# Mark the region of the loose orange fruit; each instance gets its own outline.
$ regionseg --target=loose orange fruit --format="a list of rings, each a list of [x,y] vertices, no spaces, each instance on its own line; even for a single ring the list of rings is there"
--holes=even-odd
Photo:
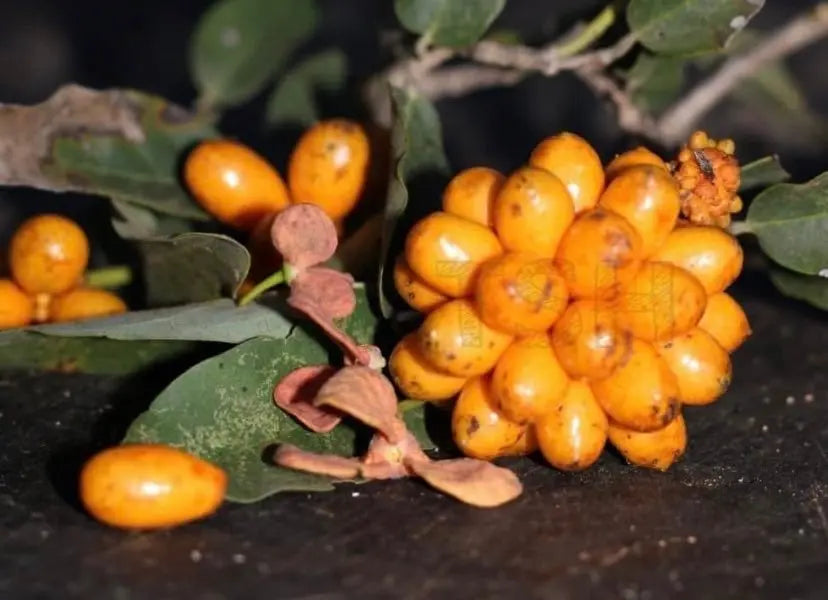
[[[12,281],[8,279],[0,279],[0,329],[20,327],[27,325],[33,320],[35,307],[32,299]]]
[[[62,216],[53,214],[42,214],[26,220],[15,232],[10,242],[9,257],[9,265],[13,279],[22,289],[30,294],[44,293],[55,294],[62,293],[77,285],[80,281],[86,268],[89,256],[89,243],[83,231],[75,222]]]
[[[611,443],[625,458],[628,462],[634,465],[665,471],[677,460],[683,455],[687,444],[687,434],[684,418],[680,413],[663,428],[648,432],[641,432],[626,428],[610,421],[608,436]]]
[[[479,272],[475,294],[476,305],[484,322],[496,329],[515,335],[526,335],[547,330],[559,317],[566,307],[568,294],[564,280],[556,268],[552,259],[544,258],[528,253],[507,252],[484,263]]]
[[[574,213],[571,197],[563,183],[557,177],[542,169],[531,167],[523,167],[511,174],[504,183],[495,201],[493,217],[495,229],[505,249],[516,251],[527,251],[546,257],[554,256],[561,238],[572,222]]]
[[[410,268],[428,285],[440,293],[453,297],[462,297],[470,295],[473,291],[479,268],[487,260],[502,253],[502,246],[492,230],[482,225],[457,216],[442,212],[436,212],[427,216],[415,224],[408,233],[405,244],[405,259]]]
[[[429,286],[418,276],[412,271],[405,261],[404,256],[399,256],[395,263],[393,271],[393,280],[397,291],[406,303],[414,309],[424,313],[429,312],[446,301],[447,297]]]
[[[149,444],[134,444],[115,447],[97,454],[84,465],[80,477],[80,496],[84,505],[93,517],[106,524],[124,529],[148,529],[170,527],[205,517],[215,511],[223,500],[227,484],[227,476],[221,469],[203,460],[172,447]]]
[[[634,166],[649,165],[657,167],[667,171],[667,165],[661,158],[651,151],[643,146],[641,146],[625,152],[615,157],[606,167],[605,172],[607,183],[617,175],[628,168]]]
[[[442,200],[442,207],[445,212],[468,219],[489,227],[493,227],[493,208],[495,200],[505,180],[504,176],[496,170],[486,167],[473,167],[462,171],[453,177],[444,190]]]
[[[367,135],[359,124],[345,119],[334,119],[319,122],[303,133],[290,156],[288,168],[288,184],[293,202],[314,204],[322,208],[332,220],[340,219],[350,213],[360,198],[368,175],[370,149]]]
[[[738,303],[728,294],[721,292],[709,296],[705,310],[697,326],[708,333],[728,352],[732,352],[738,348],[750,334],[751,330],[746,314]]]
[[[93,288],[78,288],[53,298],[49,308],[49,320],[55,322],[62,322],[109,316],[123,313],[127,311],[127,306],[118,296],[106,290]]]
[[[400,391],[409,398],[430,401],[439,401],[449,399],[456,395],[466,382],[466,378],[454,376],[440,371],[428,363],[421,353],[416,333],[410,333],[398,342],[393,350],[389,359],[389,370],[395,383]]]
[[[184,179],[192,195],[205,210],[221,222],[241,230],[251,230],[265,215],[280,211],[290,203],[287,189],[281,177],[271,164],[249,147],[231,140],[218,139],[201,142],[188,156],[184,166]]]
[[[530,165],[550,172],[563,182],[569,192],[576,214],[594,207],[604,186],[604,172],[600,158],[588,142],[574,133],[564,132],[557,135],[546,138],[537,145],[530,156]]]
[[[679,398],[684,404],[701,405],[712,403],[725,392],[731,381],[731,362],[728,354],[711,335],[699,328],[695,328],[685,333],[655,345],[656,349],[676,377],[679,390]]]

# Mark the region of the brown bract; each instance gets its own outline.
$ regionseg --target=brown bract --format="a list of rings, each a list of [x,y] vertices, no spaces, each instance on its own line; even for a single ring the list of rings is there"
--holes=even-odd
[[[336,249],[338,240],[335,225],[331,220],[319,207],[309,204],[294,204],[279,213],[274,220],[270,230],[272,243],[285,260],[294,269],[299,271],[324,262],[332,257]]]
[[[335,428],[341,420],[341,413],[328,407],[315,405],[313,401],[322,386],[335,374],[336,370],[328,365],[312,365],[298,368],[281,379],[274,389],[273,396],[275,404],[280,408],[295,418],[312,431],[320,433],[328,432]]]

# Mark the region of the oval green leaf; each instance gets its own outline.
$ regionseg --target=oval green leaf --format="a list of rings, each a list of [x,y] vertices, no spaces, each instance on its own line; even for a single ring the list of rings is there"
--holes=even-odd
[[[420,34],[435,44],[456,47],[471,45],[480,39],[505,6],[505,0],[408,0],[395,0],[394,6],[397,17],[405,28],[414,33]]]
[[[742,166],[741,170],[740,191],[748,190],[783,182],[789,179],[790,175],[783,167],[777,155],[772,155],[757,160]]]
[[[651,113],[657,113],[665,109],[679,97],[684,81],[684,67],[686,62],[683,58],[660,55],[655,55],[642,50],[631,68],[625,73],[626,89],[636,106]]]
[[[804,275],[780,268],[770,270],[770,278],[776,288],[787,296],[804,301],[821,310],[828,310],[828,281],[825,277]]]

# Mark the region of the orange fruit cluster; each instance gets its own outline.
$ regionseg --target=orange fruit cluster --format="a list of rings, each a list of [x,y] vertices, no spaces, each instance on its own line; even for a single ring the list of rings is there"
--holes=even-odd
[[[0,329],[25,326],[33,323],[69,321],[116,314],[127,311],[127,307],[119,297],[108,291],[82,285],[89,256],[89,244],[85,233],[74,221],[57,214],[41,214],[26,220],[14,233],[9,246],[8,259],[11,278],[0,279]]]
[[[605,169],[593,148],[576,134],[564,133],[543,140],[533,151],[527,164],[507,177],[490,168],[476,167],[458,173],[444,190],[442,210],[426,216],[412,227],[394,269],[394,283],[403,300],[426,316],[417,331],[404,337],[394,349],[388,365],[398,388],[407,397],[437,402],[456,398],[452,422],[455,442],[466,455],[485,459],[540,451],[550,464],[564,470],[584,469],[596,461],[608,440],[633,464],[665,470],[684,452],[687,438],[681,406],[710,404],[726,390],[732,373],[729,355],[750,334],[747,319],[739,304],[724,291],[741,271],[743,256],[737,240],[718,226],[693,224],[702,202],[685,202],[686,154],[671,166],[643,146],[619,155]],[[721,190],[732,188],[732,141],[717,145],[725,156],[709,173],[713,181],[725,177],[714,202],[731,201]]]

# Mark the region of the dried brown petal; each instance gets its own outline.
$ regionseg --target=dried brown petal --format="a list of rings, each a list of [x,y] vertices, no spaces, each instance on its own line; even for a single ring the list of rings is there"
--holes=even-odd
[[[322,386],[333,377],[337,370],[327,364],[301,367],[293,371],[281,379],[275,387],[273,394],[275,404],[287,413],[295,418],[312,431],[319,433],[329,432],[341,422],[341,416],[339,412],[323,406],[318,406],[313,402]]]
[[[345,361],[345,365],[358,365],[367,366],[374,370],[381,371],[386,367],[386,360],[381,351],[377,346],[369,344],[359,344],[354,351],[356,357],[346,356]]]
[[[311,267],[297,275],[290,284],[292,297],[305,298],[304,302],[313,302],[332,319],[339,319],[349,316],[354,310],[356,306],[356,298],[353,288],[354,278],[348,274],[332,269],[321,267]]]
[[[347,458],[334,455],[321,454],[305,451],[295,446],[288,444],[281,444],[274,454],[274,462],[279,466],[328,476],[339,479],[356,479],[360,474],[361,467],[358,458]]]
[[[288,303],[318,325],[332,341],[339,345],[346,354],[346,364],[369,364],[373,357],[347,334],[335,325],[327,312],[311,297],[306,294],[296,295],[292,294],[288,299]]]
[[[409,431],[405,430],[398,442],[392,443],[381,433],[375,434],[362,461],[364,465],[369,466],[387,464],[395,464],[401,466],[401,471],[410,474],[411,472],[407,465],[410,463],[430,460],[422,450],[417,440]]]
[[[410,463],[409,468],[433,487],[456,498],[465,503],[479,507],[494,507],[513,500],[522,493],[522,485],[514,473],[506,469],[481,460],[466,458],[430,462],[416,461]]]
[[[301,271],[308,267],[325,262],[333,256],[338,242],[336,229],[332,221],[319,207],[309,204],[293,204],[277,215],[270,230],[272,243],[287,263],[297,271]]]

